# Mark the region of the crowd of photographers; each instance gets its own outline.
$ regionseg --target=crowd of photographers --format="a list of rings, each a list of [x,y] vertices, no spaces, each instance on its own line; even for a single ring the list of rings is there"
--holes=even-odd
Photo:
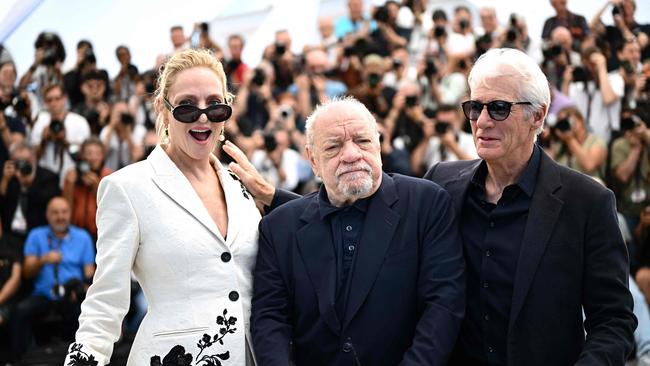
[[[51,321],[63,323],[59,337],[72,337],[78,306],[92,277],[93,244],[97,234],[95,219],[97,186],[103,177],[127,165],[145,158],[157,143],[154,127],[156,113],[151,102],[160,65],[169,54],[190,47],[210,48],[223,62],[234,99],[233,116],[226,126],[226,137],[242,148],[262,175],[279,187],[304,194],[315,189],[319,183],[304,156],[304,121],[319,102],[338,96],[351,95],[363,102],[377,117],[384,171],[420,176],[438,161],[478,158],[468,123],[458,106],[468,94],[467,75],[477,57],[492,47],[514,47],[539,57],[552,89],[552,103],[547,123],[537,142],[557,161],[595,178],[616,192],[622,229],[628,239],[631,262],[631,285],[635,287],[637,301],[646,314],[650,290],[650,26],[635,21],[635,0],[607,0],[590,20],[567,9],[567,0],[550,0],[556,15],[546,20],[541,37],[528,32],[524,14],[513,14],[507,19],[498,19],[494,8],[480,8],[477,20],[468,7],[458,6],[449,14],[424,0],[387,1],[384,5],[366,9],[362,0],[348,0],[344,17],[318,19],[320,41],[294,54],[289,31],[278,29],[258,65],[249,65],[241,58],[246,39],[233,33],[222,48],[210,38],[207,23],[197,24],[188,36],[180,26],[170,28],[171,47],[145,72],[132,64],[129,47],[119,46],[114,52],[121,66],[116,76],[99,69],[91,41],[78,41],[75,66],[72,70],[61,70],[67,53],[57,34],[45,32],[37,37],[33,63],[19,79],[9,51],[0,47],[0,339],[0,362],[11,357],[16,361],[38,342],[39,322]],[[145,309],[135,288],[133,312],[124,330],[134,330]],[[650,324],[637,338],[637,356],[650,355]],[[600,17],[610,11],[614,24],[604,24]],[[230,161],[217,151],[223,163]]]

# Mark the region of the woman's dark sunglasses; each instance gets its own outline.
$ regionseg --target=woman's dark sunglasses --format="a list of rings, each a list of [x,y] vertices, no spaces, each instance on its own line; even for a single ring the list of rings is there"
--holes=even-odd
[[[510,102],[499,100],[492,101],[487,103],[483,103],[473,100],[462,102],[462,108],[465,115],[470,121],[475,121],[479,118],[484,106],[487,106],[488,113],[491,119],[498,121],[504,121],[510,114],[512,105],[517,105],[521,104],[526,105],[532,105],[532,102]]]
[[[214,122],[223,122],[230,118],[233,109],[227,104],[213,104],[204,109],[201,109],[194,105],[184,104],[173,107],[167,98],[162,98],[167,109],[171,111],[174,118],[180,122],[187,123],[192,123],[198,120],[201,115],[205,113],[209,121]]]

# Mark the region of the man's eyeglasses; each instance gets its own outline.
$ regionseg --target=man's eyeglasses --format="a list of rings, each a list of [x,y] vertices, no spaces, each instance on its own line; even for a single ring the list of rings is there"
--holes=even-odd
[[[173,107],[167,98],[163,98],[164,103],[168,110],[171,111],[175,119],[183,123],[192,123],[198,120],[202,114],[206,114],[209,121],[214,122],[223,122],[230,118],[233,109],[227,104],[213,104],[204,109],[201,109],[196,106],[183,104]]]
[[[479,118],[484,106],[487,106],[488,113],[491,119],[498,121],[503,121],[508,117],[511,111],[511,107],[514,105],[532,105],[532,102],[510,102],[499,100],[492,101],[487,103],[483,103],[473,100],[462,102],[462,108],[465,115],[470,121],[475,121]]]

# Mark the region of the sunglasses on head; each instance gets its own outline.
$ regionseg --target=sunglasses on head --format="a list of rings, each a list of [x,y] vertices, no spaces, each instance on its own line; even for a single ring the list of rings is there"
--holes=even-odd
[[[532,105],[532,102],[510,102],[499,100],[492,101],[487,103],[482,103],[478,101],[470,100],[461,104],[465,116],[471,121],[475,121],[479,118],[484,106],[487,106],[488,113],[491,119],[498,121],[502,121],[509,117],[512,106],[521,104],[526,105]]]
[[[227,104],[213,104],[208,106],[207,108],[201,109],[196,106],[187,104],[180,105],[173,107],[167,98],[163,98],[164,103],[167,108],[172,114],[177,121],[184,123],[192,123],[197,121],[202,114],[206,114],[206,116],[210,122],[223,122],[230,118],[233,109]]]

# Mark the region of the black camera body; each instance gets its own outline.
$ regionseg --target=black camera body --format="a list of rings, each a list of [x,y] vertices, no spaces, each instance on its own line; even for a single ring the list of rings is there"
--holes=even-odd
[[[64,125],[62,121],[58,120],[52,120],[50,123],[49,128],[51,133],[53,134],[57,134],[63,131],[64,129]]]
[[[126,126],[130,126],[134,125],[134,119],[132,115],[128,113],[121,113],[120,120],[122,124]]]
[[[440,136],[445,134],[450,128],[451,127],[450,123],[443,121],[440,121],[436,122],[434,127],[436,134]]]
[[[417,105],[418,103],[418,96],[416,95],[407,95],[405,98],[405,104],[409,107],[413,107]]]
[[[571,130],[572,128],[572,124],[570,120],[571,119],[565,118],[560,120],[559,120],[555,123],[554,128],[559,131],[563,132],[567,132]]]
[[[26,176],[30,175],[33,171],[33,168],[31,162],[24,160],[16,160],[14,163],[17,171],[18,171],[20,175]]]
[[[435,26],[434,29],[434,36],[435,38],[439,38],[444,36],[446,35],[446,31],[444,26]]]
[[[552,44],[545,44],[543,48],[542,49],[543,55],[546,60],[550,60],[554,59],[562,54],[562,47],[560,44],[554,43],[550,43]]]
[[[587,82],[589,79],[589,74],[587,70],[584,67],[580,66],[575,66],[572,73],[572,78],[573,82]]]
[[[278,55],[283,55],[286,51],[286,45],[283,43],[276,42],[274,46],[275,48],[275,53]]]

